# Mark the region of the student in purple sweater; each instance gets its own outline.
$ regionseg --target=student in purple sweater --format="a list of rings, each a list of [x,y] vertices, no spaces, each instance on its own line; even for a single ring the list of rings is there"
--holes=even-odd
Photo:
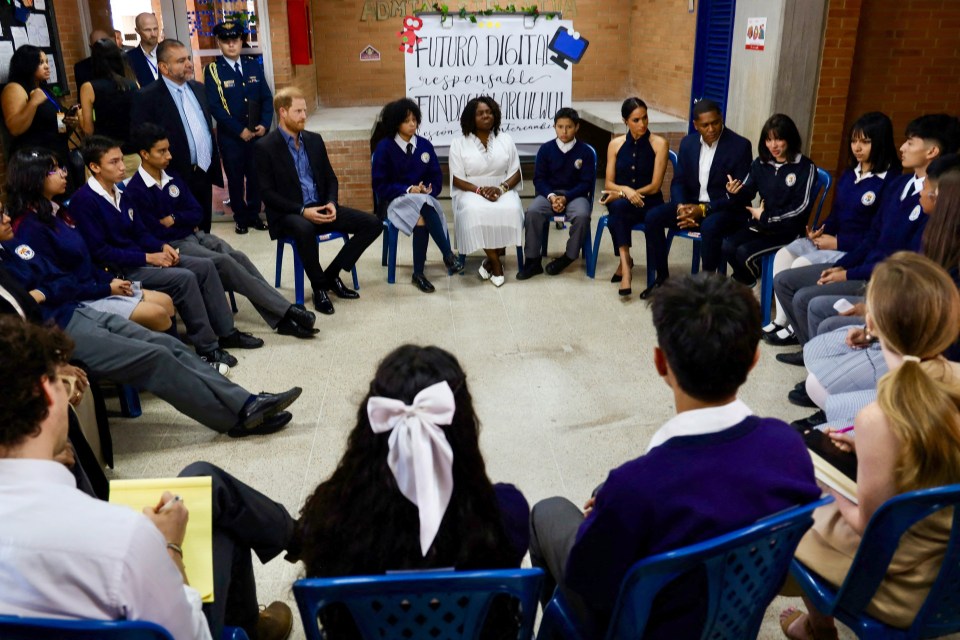
[[[555,585],[561,589],[587,626],[595,626],[600,634],[607,624],[624,575],[635,562],[646,557],[703,541],[748,525],[761,518],[816,499],[820,494],[802,437],[780,420],[755,416],[736,394],[759,357],[760,307],[750,290],[730,279],[712,274],[669,279],[650,297],[658,344],[654,352],[654,366],[674,393],[677,415],[657,430],[645,454],[613,470],[582,513],[570,500],[558,497],[539,502],[532,511],[530,551],[532,564],[548,571],[542,602],[547,602]],[[657,596],[645,638],[698,638],[706,614],[705,585],[694,575],[678,579]]]
[[[180,177],[166,172],[172,158],[167,131],[153,123],[144,123],[133,130],[130,144],[141,157],[141,166],[130,180],[124,192],[124,200],[135,212],[140,222],[152,236],[172,246],[182,255],[212,260],[224,288],[247,297],[264,320],[281,335],[288,335],[303,339],[311,338],[319,331],[314,328],[316,317],[302,305],[289,303],[264,277],[246,255],[218,237],[199,229],[203,218],[201,206]]]
[[[900,147],[903,168],[911,172],[888,183],[881,197],[880,207],[864,240],[834,263],[789,269],[777,275],[774,281],[775,292],[801,345],[806,343],[818,333],[808,320],[823,320],[821,314],[808,314],[815,298],[823,296],[861,295],[875,265],[899,250],[918,251],[927,219],[922,213],[919,198],[929,164],[939,156],[956,151],[960,142],[960,120],[946,113],[920,116],[908,124],[905,133],[906,140]],[[788,364],[803,365],[803,355],[801,351],[794,353],[778,354],[777,359]]]
[[[525,234],[525,261],[516,279],[524,280],[542,273],[541,259],[544,225],[549,218],[562,214],[570,223],[570,234],[564,254],[547,264],[546,271],[549,275],[558,275],[578,258],[586,234],[589,230],[592,205],[589,198],[596,179],[596,155],[594,151],[576,139],[580,121],[579,112],[569,107],[564,107],[557,111],[554,120],[557,137],[541,146],[537,154],[534,181],[536,197],[526,212],[524,220]]]

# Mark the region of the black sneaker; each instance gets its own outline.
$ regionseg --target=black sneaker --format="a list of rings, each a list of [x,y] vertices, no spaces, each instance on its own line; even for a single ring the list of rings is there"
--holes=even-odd
[[[202,360],[211,364],[218,363],[222,363],[232,368],[238,364],[238,360],[230,354],[225,349],[215,349],[208,352],[198,352],[198,354]]]
[[[221,349],[231,348],[246,349],[256,349],[262,347],[265,342],[261,339],[256,337],[249,333],[242,332],[236,329],[232,333],[226,336],[219,338],[219,345]]]

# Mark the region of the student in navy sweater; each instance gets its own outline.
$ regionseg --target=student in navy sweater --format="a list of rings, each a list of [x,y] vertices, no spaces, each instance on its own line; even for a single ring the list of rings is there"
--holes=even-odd
[[[164,129],[153,123],[145,123],[133,130],[131,143],[140,156],[141,165],[129,182],[124,192],[124,200],[150,234],[173,247],[182,255],[208,259],[213,262],[224,288],[247,297],[264,320],[281,335],[289,335],[300,338],[312,338],[317,331],[314,327],[315,315],[302,306],[289,303],[275,288],[271,286],[244,253],[233,248],[225,241],[198,228],[202,221],[202,208],[180,176],[167,174],[166,170],[171,161],[168,136]]]
[[[911,171],[888,184],[881,198],[881,205],[864,240],[832,265],[813,265],[784,271],[774,279],[775,292],[800,343],[804,344],[816,335],[815,328],[808,323],[808,312],[814,298],[825,296],[861,295],[875,265],[899,250],[918,251],[927,217],[922,214],[919,198],[930,162],[941,155],[956,151],[960,142],[960,120],[944,113],[920,116],[908,124],[905,132],[906,140],[900,147],[903,168]],[[803,365],[802,352],[777,354],[778,360],[795,365]]]
[[[95,134],[84,141],[84,162],[93,175],[71,198],[71,213],[96,263],[141,282],[146,286],[169,293],[186,326],[190,340],[200,356],[212,364],[221,362],[233,367],[238,362],[225,348],[260,348],[264,341],[236,329],[223,287],[212,262],[206,259],[180,255],[172,246],[152,236],[143,226],[133,209],[122,197],[117,185],[123,180],[125,171],[119,143]]]
[[[175,311],[171,298],[165,293],[141,289],[139,283],[114,277],[106,271],[94,267],[88,248],[65,209],[52,200],[66,191],[66,171],[59,166],[56,156],[49,150],[34,148],[18,150],[11,159],[7,173],[7,207],[13,221],[13,229],[17,240],[31,246],[33,250],[47,257],[60,270],[74,275],[82,281],[97,284],[93,297],[83,300],[85,305],[103,312],[114,313],[155,331],[165,331],[170,328]]]
[[[412,281],[423,293],[432,293],[435,289],[424,274],[429,235],[440,251],[449,276],[461,272],[465,266],[451,248],[446,220],[436,196],[441,192],[443,180],[437,155],[430,141],[415,134],[421,120],[421,112],[416,103],[407,97],[385,105],[381,115],[380,131],[386,136],[376,145],[372,160],[372,185],[378,201],[376,215],[382,219],[386,217],[394,226],[405,234],[413,236],[413,272]]]
[[[758,207],[746,207],[750,217],[747,226],[724,239],[722,246],[723,257],[732,269],[732,276],[739,281],[752,286],[760,277],[759,256],[792,241],[803,233],[814,204],[817,170],[812,161],[801,153],[802,145],[799,132],[793,120],[784,114],[773,114],[762,127],[757,157],[751,166],[750,173],[741,181],[740,176],[728,176],[727,192],[733,195],[739,195],[750,202],[758,192],[761,199]]]
[[[755,416],[736,394],[759,357],[760,317],[758,302],[749,289],[716,273],[668,280],[650,297],[658,344],[653,355],[656,370],[673,391],[678,415],[662,426],[643,455],[613,470],[595,496],[586,502],[584,514],[566,498],[552,498],[536,504],[531,515],[531,562],[549,573],[541,601],[548,599],[557,584],[588,626],[595,626],[602,637],[625,573],[637,560],[725,534],[787,508],[808,503],[820,496],[810,458],[800,435],[780,420]],[[678,579],[656,598],[645,638],[698,638],[706,615],[705,586],[695,575]]]
[[[851,127],[849,167],[837,183],[832,210],[824,223],[817,229],[807,229],[806,237],[800,238],[778,251],[774,259],[773,274],[777,274],[787,269],[816,264],[832,263],[861,244],[880,205],[880,197],[887,183],[900,175],[901,167],[893,135],[893,127],[889,117],[879,112],[870,112],[860,117]],[[773,321],[764,328],[763,340],[775,345],[796,344],[792,328],[788,327],[786,314],[777,300],[777,314]]]
[[[525,263],[517,276],[517,280],[524,280],[542,273],[541,256],[544,239],[544,226],[548,219],[562,214],[570,224],[570,233],[564,254],[550,262],[545,269],[549,275],[557,275],[575,261],[580,253],[586,234],[589,230],[592,203],[588,200],[596,179],[596,153],[590,148],[576,139],[580,121],[578,111],[565,106],[556,113],[554,120],[557,137],[541,146],[537,154],[534,179],[536,197],[526,212],[524,221],[525,233]]]

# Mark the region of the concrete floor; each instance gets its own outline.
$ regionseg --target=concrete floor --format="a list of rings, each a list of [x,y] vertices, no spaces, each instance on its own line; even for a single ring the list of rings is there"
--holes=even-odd
[[[219,465],[297,512],[308,493],[334,470],[377,362],[394,347],[405,343],[434,344],[453,352],[464,367],[483,428],[481,439],[490,479],[515,483],[532,503],[559,494],[581,504],[610,469],[641,454],[654,431],[673,414],[672,397],[652,365],[654,334],[648,307],[635,296],[621,301],[609,279],[617,265],[606,233],[595,280],[586,277],[582,260],[557,277],[542,275],[525,282],[516,281],[515,252],[507,251],[507,282],[499,289],[476,277],[479,255],[470,256],[465,276],[447,277],[434,245],[430,247],[426,273],[438,290],[429,296],[411,285],[410,239],[400,238],[396,285],[389,285],[380,262],[380,239],[367,251],[358,264],[361,300],[335,301],[336,315],[318,317],[319,337],[307,342],[272,334],[248,302],[238,297],[237,327],[266,339],[266,347],[256,351],[233,351],[240,361],[230,378],[253,392],[283,390],[299,384],[305,392],[291,408],[295,418],[285,430],[272,436],[233,440],[200,426],[154,397],[145,394],[141,418],[111,420],[117,462],[111,478],[171,477],[191,461],[206,460]],[[786,403],[786,392],[803,377],[803,370],[776,362],[776,349],[763,344],[761,360],[740,395],[756,413],[794,421],[810,412]],[[262,567],[255,561],[261,602],[287,600],[297,616],[294,637],[303,637],[290,586],[303,569],[278,559]],[[228,219],[213,231],[247,253],[270,281],[275,270],[275,245],[263,231],[236,236]],[[778,598],[769,609],[760,638],[781,638],[776,614],[796,601]],[[673,274],[689,271],[690,243],[678,239],[670,256]],[[634,234],[635,292],[643,288],[645,258],[642,235]],[[283,273],[283,294],[293,300],[292,258],[287,250]],[[551,230],[551,255],[559,255],[566,238]],[[338,242],[321,247],[321,261],[330,260]]]

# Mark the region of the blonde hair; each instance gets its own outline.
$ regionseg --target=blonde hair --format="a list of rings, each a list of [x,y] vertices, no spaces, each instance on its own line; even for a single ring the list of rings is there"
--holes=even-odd
[[[897,488],[902,491],[946,485],[960,481],[960,384],[950,376],[938,375],[933,363],[917,362],[936,358],[954,342],[960,332],[960,292],[944,269],[926,257],[912,252],[898,252],[876,267],[871,277],[867,293],[868,308],[878,334],[888,349],[908,358],[897,368],[884,375],[878,383],[877,402],[901,445],[895,470]]]
[[[299,99],[305,99],[305,96],[302,91],[295,87],[286,87],[277,91],[274,97],[273,104],[276,113],[279,114],[280,109],[290,109],[294,100]]]

